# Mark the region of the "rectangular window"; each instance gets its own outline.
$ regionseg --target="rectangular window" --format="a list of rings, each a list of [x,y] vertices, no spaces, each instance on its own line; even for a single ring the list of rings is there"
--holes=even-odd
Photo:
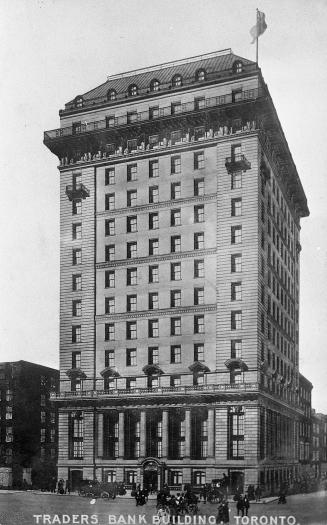
[[[242,270],[242,255],[240,254],[232,254],[231,257],[231,271],[232,273],[241,272]]]
[[[181,157],[179,156],[174,156],[172,157],[171,158],[171,174],[176,174],[181,172]]]
[[[179,387],[181,384],[181,376],[173,375],[175,376],[171,376],[171,386],[174,387]]]
[[[182,140],[182,131],[180,130],[176,130],[178,131],[173,131],[171,134],[171,142],[172,146],[176,144],[180,144]]]
[[[231,330],[243,329],[242,328],[242,311],[232,311],[231,314]]]
[[[73,291],[78,291],[82,290],[82,275],[80,274],[74,274],[72,277],[72,287]]]
[[[73,326],[72,327],[72,343],[80,343],[81,341],[81,326],[79,325],[75,325]]]
[[[158,364],[159,362],[159,350],[157,346],[153,347],[152,345],[152,347],[148,347],[148,364]]]
[[[127,193],[127,207],[131,207],[136,206],[137,202],[137,190],[128,190]]]
[[[159,309],[159,301],[158,292],[152,292],[148,294],[148,306],[149,310]]]
[[[170,349],[170,362],[173,364],[177,364],[181,363],[181,346],[179,345],[172,345]]]
[[[105,300],[105,313],[107,314],[111,314],[115,313],[115,298],[113,297],[106,297]]]
[[[136,366],[137,364],[137,352],[135,348],[129,348],[127,349],[126,350],[126,366]]]
[[[242,215],[242,199],[240,198],[236,198],[231,200],[231,216],[233,216],[233,217]]]
[[[239,226],[232,226],[231,229],[231,243],[234,244],[238,244],[242,242],[242,226],[238,225]]]
[[[177,336],[181,335],[181,317],[175,317],[170,319],[171,331],[171,335],[173,336]]]
[[[128,286],[133,285],[137,285],[137,268],[127,268],[127,284]]]
[[[148,321],[148,337],[152,338],[159,337],[159,323],[158,319],[151,319],[149,320]]]
[[[72,203],[72,214],[75,215],[80,215],[82,212],[82,203],[81,199],[74,199]]]
[[[81,368],[81,352],[77,351],[79,352],[73,352],[72,355],[72,368]]]
[[[240,157],[242,152],[241,144],[236,144],[231,147],[231,154],[233,161],[237,161]]]
[[[171,226],[177,226],[181,225],[181,209],[172,209],[170,215],[170,222]]]
[[[159,269],[158,265],[152,265],[150,266],[149,267],[149,283],[155,283],[159,282]]]
[[[115,245],[106,245],[105,248],[105,260],[106,262],[110,262],[114,260],[115,258]]]
[[[137,339],[137,322],[135,321],[127,321],[126,324],[126,339],[130,340],[135,339]]]
[[[242,298],[242,286],[241,282],[235,282],[231,283],[231,300],[234,301],[241,300]]]
[[[204,345],[202,344],[194,344],[194,361],[201,361],[199,362],[205,361],[204,352]]]
[[[155,212],[151,213],[149,213],[149,229],[151,230],[158,229],[159,227],[159,214]]]
[[[159,161],[157,160],[151,160],[153,161],[149,161],[149,178],[155,178],[159,176]]]
[[[149,189],[149,203],[158,203],[159,201],[159,190],[158,186],[150,186]]]
[[[203,278],[204,276],[204,260],[202,259],[200,260],[194,260],[194,278]]]
[[[194,129],[194,137],[196,141],[201,140],[203,140],[205,137],[205,128],[204,126],[200,126],[195,128]]]
[[[170,293],[170,307],[172,308],[181,306],[181,290],[171,290]]]
[[[203,196],[205,192],[204,189],[204,179],[202,178],[200,179],[194,179],[194,196]]]
[[[108,341],[115,340],[115,327],[114,323],[105,323],[105,341]]]
[[[130,124],[136,122],[138,119],[138,115],[137,111],[132,111],[127,113],[127,123]]]
[[[228,442],[229,458],[234,459],[244,459],[244,414],[241,406],[231,407],[228,410]]]
[[[235,172],[231,173],[231,189],[238,189],[242,188],[242,173],[240,170],[239,172]]]
[[[159,106],[153,106],[149,108],[149,120],[151,120],[155,119],[159,117]]]
[[[115,168],[113,167],[109,168],[106,168],[105,171],[105,185],[111,185],[115,184]]]
[[[171,252],[173,253],[180,252],[181,250],[181,236],[171,236]]]
[[[204,156],[204,152],[198,152],[194,153],[194,169],[196,170],[205,168],[204,167],[204,161],[205,163]]]
[[[126,308],[127,312],[137,311],[137,295],[135,294],[130,294],[132,295],[127,295],[126,300]]]
[[[72,303],[72,315],[75,317],[80,317],[82,314],[82,304],[81,300],[74,300]]]
[[[181,198],[181,183],[179,182],[173,182],[175,183],[171,183],[171,200],[175,200]]]
[[[115,193],[109,193],[105,194],[105,210],[114,210],[115,208]]]
[[[171,105],[171,114],[174,115],[180,113],[182,109],[182,105],[180,101],[176,102],[173,102]]]
[[[171,263],[171,270],[170,272],[171,276],[171,280],[174,281],[181,280],[181,263]]]
[[[194,234],[194,250],[197,250],[204,249],[204,233],[202,232],[197,232],[195,233]]]
[[[127,216],[126,219],[126,229],[127,233],[137,232],[137,216]]]
[[[242,340],[236,339],[238,340],[231,340],[231,358],[241,358],[242,356]]]
[[[200,288],[194,288],[194,305],[203,305],[204,303],[204,288],[202,287]]]
[[[105,235],[107,236],[111,236],[115,235],[115,219],[108,219],[106,220],[105,221]]]
[[[131,164],[127,166],[127,182],[129,182],[137,180],[137,164]]]
[[[115,286],[115,271],[113,270],[109,270],[105,271],[105,287],[108,288],[114,288]]]
[[[194,101],[195,109],[197,110],[205,108],[205,97],[196,97]]]
[[[204,315],[198,315],[194,316],[194,334],[200,334],[204,333],[205,329],[204,320]]]
[[[137,139],[131,139],[127,140],[127,149],[129,153],[133,153],[137,151],[138,141]]]
[[[196,205],[198,206],[194,206],[194,223],[200,223],[204,222],[204,205]]]
[[[155,255],[159,255],[159,239],[150,239],[149,242],[149,255],[151,256]]]
[[[128,242],[126,246],[126,254],[128,259],[135,258],[137,257],[137,242],[135,241],[131,242]]]
[[[72,225],[72,236],[73,240],[80,240],[82,237],[82,224],[80,223],[76,223]]]
[[[105,367],[111,367],[115,366],[115,351],[112,349],[108,350],[105,350]]]
[[[80,249],[74,249],[72,253],[72,264],[74,265],[78,265],[82,263],[82,250]]]

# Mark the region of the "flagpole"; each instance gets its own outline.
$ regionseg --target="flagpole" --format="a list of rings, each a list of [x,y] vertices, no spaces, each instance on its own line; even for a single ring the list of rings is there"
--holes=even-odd
[[[258,67],[258,36],[260,35],[257,35],[256,40],[256,63]],[[256,10],[256,25],[258,28],[258,23],[259,19],[258,14],[258,7]]]

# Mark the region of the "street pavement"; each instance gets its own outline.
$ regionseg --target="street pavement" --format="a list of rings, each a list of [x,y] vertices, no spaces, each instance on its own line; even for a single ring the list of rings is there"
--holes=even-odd
[[[62,495],[43,493],[39,493],[35,491],[20,492],[16,491],[0,491],[0,525],[146,525],[156,525],[156,500],[151,498],[144,507],[136,507],[135,501],[130,498],[116,498],[116,500],[93,500],[75,495]],[[285,505],[279,505],[275,499],[266,503],[251,503],[248,517],[238,518],[234,501],[230,503],[230,525],[327,525],[327,493],[321,491],[316,493],[289,496]],[[179,522],[176,520],[175,525],[214,525],[217,512],[217,504],[200,503],[198,517],[181,516]]]

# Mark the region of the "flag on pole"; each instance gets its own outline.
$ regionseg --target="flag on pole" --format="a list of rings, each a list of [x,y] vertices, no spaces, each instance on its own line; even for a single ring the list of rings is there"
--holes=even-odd
[[[267,29],[267,25],[265,19],[265,15],[262,11],[261,13],[258,9],[257,14],[257,20],[256,25],[251,28],[250,33],[253,39],[251,43],[253,44],[258,38]]]

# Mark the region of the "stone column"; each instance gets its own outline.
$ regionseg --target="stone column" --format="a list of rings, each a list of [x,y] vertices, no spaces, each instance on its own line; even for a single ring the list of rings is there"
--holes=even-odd
[[[191,435],[191,424],[190,409],[186,409],[185,412],[185,457],[190,457],[190,453]]]
[[[144,410],[140,412],[140,457],[145,457],[146,455],[146,413]]]
[[[98,458],[103,456],[103,413],[98,413],[97,416],[97,454]]]
[[[213,457],[215,448],[214,445],[215,438],[214,427],[214,410],[212,409],[208,409],[208,457]]]
[[[163,409],[162,414],[162,455],[165,459],[168,455],[168,438],[169,440],[168,433],[168,411]]]
[[[119,457],[122,458],[124,457],[124,412],[119,412],[119,424],[118,422],[119,427],[118,431],[119,447]]]

